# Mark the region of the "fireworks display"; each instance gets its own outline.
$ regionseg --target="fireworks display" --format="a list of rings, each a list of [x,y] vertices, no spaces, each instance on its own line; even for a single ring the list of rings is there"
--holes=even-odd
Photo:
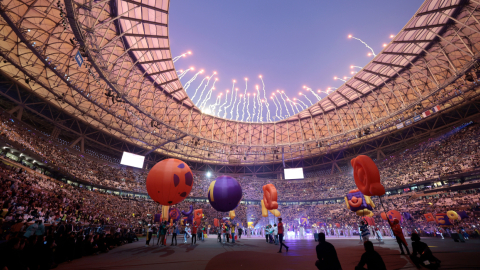
[[[231,90],[226,90],[224,100],[222,104],[223,93],[220,93],[213,104],[211,98],[215,89],[215,83],[220,79],[216,78],[210,86],[210,81],[218,74],[214,71],[211,76],[203,78],[195,90],[191,99],[204,113],[215,115],[225,118],[250,122],[278,121],[298,113],[312,106],[317,102],[322,100],[321,94],[328,95],[338,89],[334,87],[328,87],[326,91],[319,90],[315,91],[311,87],[303,86],[303,89],[307,92],[299,92],[298,98],[290,98],[284,90],[277,90],[268,98],[266,94],[267,89],[262,75],[257,76],[262,85],[261,90],[258,85],[254,85],[253,92],[248,93],[248,79],[245,77],[245,88],[242,94],[235,86],[236,82],[234,79]],[[200,70],[184,84],[184,89],[187,90],[205,70]],[[369,55],[376,56],[375,52],[372,47],[362,40],[349,34],[348,38],[358,40],[370,50]],[[194,71],[193,67],[186,69],[181,69],[177,71],[178,78],[181,79],[185,77],[189,71]],[[349,73],[354,74],[364,67],[351,65]],[[172,58],[174,63],[184,57],[191,54],[191,51]],[[346,83],[350,77],[334,77],[334,80],[339,80]],[[270,101],[275,107],[275,117],[270,109]],[[250,96],[252,96],[253,106],[250,108]],[[383,43],[383,48],[387,45]],[[218,107],[218,113],[215,112]],[[229,97],[230,91],[232,96]],[[314,99],[309,95],[313,95]],[[198,93],[198,98],[196,99]]]

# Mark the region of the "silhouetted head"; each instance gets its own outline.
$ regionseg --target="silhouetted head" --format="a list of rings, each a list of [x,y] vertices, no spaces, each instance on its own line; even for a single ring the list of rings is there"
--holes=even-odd
[[[412,233],[411,240],[415,242],[418,241],[420,241],[420,236],[416,233]]]
[[[368,241],[367,241],[365,242],[364,243],[364,247],[367,252],[370,251],[374,251],[374,247],[372,242]]]
[[[399,220],[398,219],[395,219],[393,220],[393,224],[396,224],[394,225],[399,224]]]
[[[321,243],[325,242],[325,234],[323,233],[319,233],[318,238],[319,236],[319,242]]]

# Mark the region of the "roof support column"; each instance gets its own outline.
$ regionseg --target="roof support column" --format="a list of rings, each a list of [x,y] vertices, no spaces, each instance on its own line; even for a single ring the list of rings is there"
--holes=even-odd
[[[7,112],[12,115],[16,112],[16,118],[20,120],[22,119],[23,111],[24,108],[20,105],[18,105],[16,106]]]
[[[381,149],[377,149],[377,161],[378,163],[381,159],[386,157],[386,156]]]
[[[80,148],[82,153],[84,153],[84,137],[82,136],[78,138],[69,145],[70,148],[71,146],[71,148],[78,144],[80,141]]]
[[[51,131],[51,135],[52,139],[57,139],[60,134],[61,130],[61,129],[56,126],[55,126],[52,132]]]

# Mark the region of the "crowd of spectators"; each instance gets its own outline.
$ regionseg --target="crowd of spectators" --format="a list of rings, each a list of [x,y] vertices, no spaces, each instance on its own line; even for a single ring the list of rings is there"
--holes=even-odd
[[[429,180],[436,179],[447,174],[458,173],[480,168],[480,151],[479,147],[480,125],[473,124],[461,129],[454,129],[443,135],[415,145],[399,154],[377,161],[383,185],[388,188]],[[69,148],[24,126],[1,115],[1,135],[8,139],[17,143],[43,157],[47,163],[72,176],[89,183],[129,191],[146,193],[145,183],[148,170],[129,168],[97,159]],[[333,174],[325,174],[324,170],[316,174],[309,173],[316,176],[302,180],[273,180],[251,177],[237,177],[244,194],[243,198],[249,200],[257,200],[263,197],[262,186],[268,183],[273,183],[279,191],[279,201],[294,201],[300,197],[305,200],[324,199],[342,197],[347,192],[355,187],[351,168],[343,167],[341,172]],[[189,197],[205,197],[210,183],[215,175],[208,177],[202,172],[194,172],[194,185]]]
[[[5,260],[1,261],[1,267],[6,266],[10,269],[49,269],[64,261],[70,261],[80,257],[107,252],[117,246],[133,242],[148,230],[148,224],[154,224],[154,215],[160,212],[158,205],[150,200],[131,199],[89,190],[69,185],[22,166],[2,160],[0,164],[0,202],[2,206],[0,221],[2,232],[0,236],[0,252],[7,255]],[[480,211],[479,190],[472,189],[468,191],[435,193],[428,195],[413,192],[400,195],[385,196],[382,202],[375,198],[376,209],[374,219],[381,227],[385,237],[389,233],[386,222],[377,214],[383,207],[409,213],[413,216],[413,220],[402,221],[406,235],[416,232],[422,235],[434,236],[439,233],[462,231],[473,237],[478,237],[478,226],[477,221]],[[356,231],[359,218],[342,203],[312,205],[280,205],[279,209],[287,229],[298,235],[300,217],[307,217],[306,232],[317,230],[313,225],[317,225],[330,236],[339,234],[344,235]],[[232,222],[237,223],[251,234],[262,234],[266,225],[275,223],[275,217],[262,218],[260,205],[241,204],[235,209],[236,217]],[[426,222],[423,213],[443,213],[448,210],[465,210],[470,217],[462,221],[445,231],[433,222]],[[213,218],[226,218],[226,213],[219,213],[212,208],[208,202],[193,202],[184,201],[174,206],[186,212],[191,204],[194,209],[203,209],[205,217],[202,221],[202,226],[214,226]],[[246,229],[250,221],[253,229]],[[209,231],[215,233],[215,227]],[[337,222],[341,228],[336,227]]]

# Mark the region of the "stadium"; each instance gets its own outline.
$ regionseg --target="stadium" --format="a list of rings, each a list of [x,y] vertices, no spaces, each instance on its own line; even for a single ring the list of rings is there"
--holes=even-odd
[[[364,269],[360,262],[370,252],[381,255],[384,268],[376,268],[367,261],[368,269],[414,269],[418,266],[436,269],[474,269],[480,267],[478,260],[480,204],[480,2],[472,0],[426,0],[377,55],[372,58],[334,89],[317,92],[306,86],[305,101],[283,100],[283,91],[268,97],[256,87],[258,112],[249,109],[250,95],[241,95],[234,115],[235,102],[228,117],[220,94],[215,102],[196,100],[189,87],[203,70],[187,81],[183,77],[189,71],[178,68],[187,54],[173,55],[169,27],[170,0],[115,0],[97,1],[75,0],[44,0],[32,1],[2,0],[0,4],[1,201],[2,205],[0,246],[7,258],[1,261],[1,269],[151,269],[165,265],[193,269],[249,268],[254,269]],[[193,179],[189,185],[186,174],[180,185],[190,190],[175,196],[178,181],[166,192],[167,184],[150,184],[185,165]],[[383,194],[365,192],[362,187],[374,180],[357,181],[357,177],[373,178],[358,157],[377,168]],[[320,255],[325,239],[336,247],[341,266],[336,268]],[[241,196],[235,201],[233,193],[215,193],[222,181],[238,186]],[[436,257],[416,257],[419,235]],[[356,191],[368,204],[356,211]],[[206,80],[207,97],[216,88],[207,88],[212,75]],[[173,158],[180,166],[170,168]],[[233,199],[234,207],[225,208]]]

